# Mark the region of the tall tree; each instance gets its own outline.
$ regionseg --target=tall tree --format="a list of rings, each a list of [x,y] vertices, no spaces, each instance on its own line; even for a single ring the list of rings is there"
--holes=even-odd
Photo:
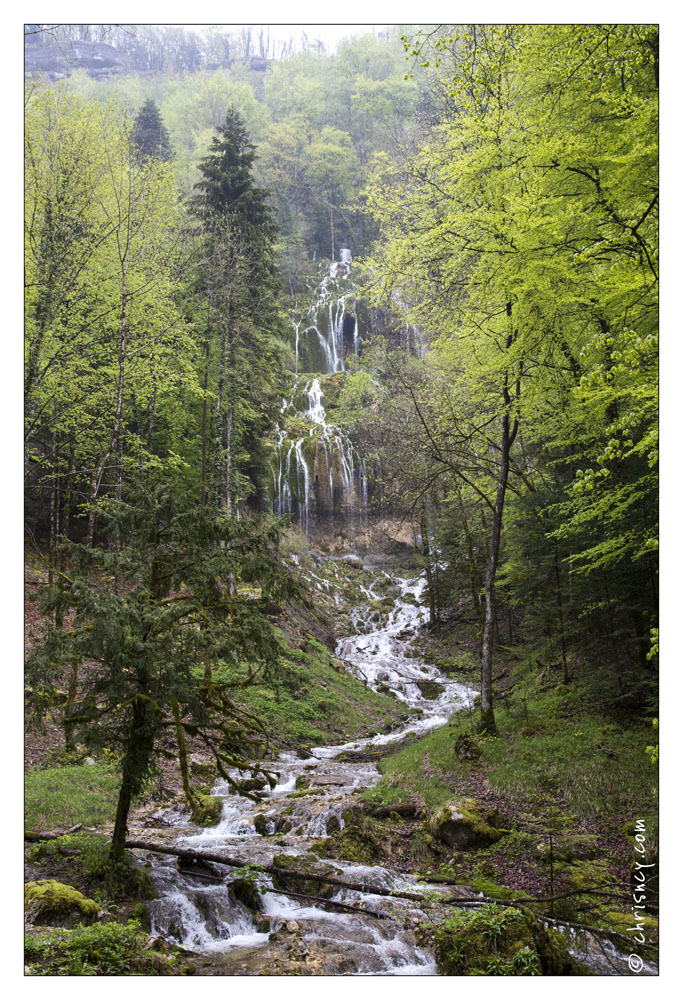
[[[206,298],[206,322],[204,383],[214,396],[213,435],[206,410],[203,415],[204,495],[211,496],[217,509],[225,509],[230,517],[239,512],[241,503],[250,498],[257,506],[262,502],[261,467],[265,435],[270,425],[279,392],[283,366],[282,347],[277,338],[283,334],[283,319],[279,304],[281,289],[277,274],[274,244],[277,232],[266,190],[256,186],[253,176],[255,148],[238,113],[231,108],[212,142],[210,154],[200,163],[201,180],[197,184],[192,207],[201,224],[201,261],[198,272],[198,284]],[[210,473],[207,466],[209,452],[212,466]]]
[[[116,746],[122,753],[122,774],[112,845],[113,856],[123,854],[127,819],[132,802],[157,760],[164,755],[164,737],[180,729],[197,737],[215,760],[220,774],[236,793],[249,795],[275,778],[252,760],[267,746],[267,734],[257,719],[241,708],[234,698],[244,687],[279,669],[280,646],[267,614],[271,602],[294,595],[295,586],[277,556],[278,534],[272,523],[254,519],[237,523],[178,499],[177,490],[163,487],[137,495],[130,504],[106,500],[100,514],[110,533],[117,533],[123,541],[118,552],[69,544],[70,565],[68,589],[47,588],[46,607],[74,610],[74,626],[67,631],[49,626],[43,643],[28,657],[27,678],[48,692],[60,686],[65,663],[88,660],[77,701],[65,707],[68,722],[89,747]],[[108,578],[114,568],[126,586],[121,594],[113,592]],[[213,656],[222,663],[220,680],[202,666]],[[234,768],[251,776],[246,780],[234,777]],[[234,583],[248,584],[237,594]]]

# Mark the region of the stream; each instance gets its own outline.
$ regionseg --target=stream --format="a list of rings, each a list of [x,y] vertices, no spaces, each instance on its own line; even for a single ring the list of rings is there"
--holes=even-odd
[[[343,811],[355,803],[360,792],[378,782],[380,775],[374,763],[353,756],[369,747],[393,744],[409,734],[419,735],[444,724],[453,712],[469,707],[475,691],[443,675],[438,669],[406,655],[423,619],[424,609],[418,603],[426,582],[422,576],[412,580],[396,578],[401,594],[384,625],[343,639],[336,650],[347,668],[374,688],[387,683],[401,700],[422,714],[392,731],[338,745],[312,748],[308,759],[284,752],[268,765],[280,774],[278,784],[260,804],[229,793],[225,782],[218,781],[211,793],[225,797],[220,824],[204,831],[190,825],[186,814],[166,814],[165,821],[177,828],[176,846],[243,858],[254,864],[270,864],[275,854],[303,855],[316,840],[344,827]],[[149,904],[153,932],[189,950],[212,955],[218,960],[216,974],[234,975],[255,974],[291,956],[309,966],[312,974],[436,975],[433,954],[416,942],[414,928],[424,916],[414,902],[338,888],[331,899],[390,915],[390,919],[340,912],[273,892],[263,895],[263,914],[255,914],[235,898],[229,886],[179,872],[174,859],[148,854],[159,898]],[[325,859],[339,877],[382,889],[428,892],[436,888],[386,868]],[[418,686],[427,680],[441,686],[441,694],[429,701]],[[366,627],[368,605],[360,605],[351,615],[358,628]],[[297,795],[295,787],[298,777],[309,785],[306,795]],[[371,584],[365,595],[371,600],[377,597]],[[271,886],[270,876],[262,875],[261,884]],[[274,844],[272,834],[285,831]]]
[[[303,974],[312,975],[438,975],[433,952],[418,941],[415,931],[420,922],[434,917],[433,904],[423,909],[418,902],[374,894],[371,889],[443,894],[444,886],[431,885],[386,867],[305,856],[340,878],[365,885],[366,893],[329,886],[330,899],[385,915],[386,919],[359,912],[335,912],[333,908],[273,891],[270,875],[257,874],[256,885],[268,887],[258,914],[239,901],[228,884],[178,870],[174,857],[153,854],[137,855],[146,862],[159,897],[149,903],[152,933],[203,957],[213,975]],[[415,657],[409,647],[420,628],[425,613],[419,602],[426,583],[422,575],[412,579],[391,577],[401,590],[387,621],[372,628],[367,603],[351,611],[351,627],[359,631],[339,641],[337,652],[346,668],[374,689],[386,684],[413,712],[414,718],[391,731],[341,744],[312,748],[309,757],[284,752],[267,764],[280,775],[277,785],[259,803],[231,794],[225,782],[217,781],[211,793],[224,798],[220,823],[209,830],[191,825],[187,814],[167,811],[152,818],[165,827],[176,847],[240,858],[257,865],[271,865],[275,855],[304,856],[314,842],[344,828],[344,811],[358,802],[359,793],[377,783],[381,775],[366,753],[374,747],[389,746],[412,734],[418,736],[444,724],[453,713],[470,707],[476,692]],[[600,975],[628,974],[626,960],[606,939],[600,943],[578,941],[569,933],[570,951]],[[374,582],[361,590],[369,602],[378,598],[374,588],[389,574],[376,570]],[[234,875],[234,869],[212,864],[213,874]],[[657,974],[654,968],[646,964],[642,974]]]

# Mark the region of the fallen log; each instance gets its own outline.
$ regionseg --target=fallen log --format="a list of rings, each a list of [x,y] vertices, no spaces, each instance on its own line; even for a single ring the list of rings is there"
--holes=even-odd
[[[377,818],[384,818],[390,816],[393,812],[400,816],[416,816],[419,812],[418,807],[413,803],[399,803],[389,806],[383,806],[375,809],[370,812],[371,816]]]
[[[386,919],[387,915],[366,908],[362,906],[357,906],[339,901],[301,893],[297,893],[291,890],[279,889],[266,885],[265,892],[284,895],[295,899],[317,904],[323,908],[327,906],[339,909],[345,912],[353,912],[379,919]],[[225,882],[228,876],[220,876],[207,874],[201,871],[179,868],[180,873],[196,879],[214,882]]]
[[[282,869],[274,865],[252,865],[253,868],[273,875],[284,874],[290,879],[315,880],[366,894],[409,900],[427,905],[431,902],[437,902],[442,905],[473,906],[492,903],[505,907],[513,905],[528,905],[535,902],[548,902],[576,894],[572,892],[553,897],[523,897],[517,900],[483,896],[470,897],[464,896],[439,897],[437,901],[427,899],[422,894],[365,885],[337,878],[326,873],[310,872],[300,872]],[[191,860],[196,859],[238,868],[250,867],[250,862],[208,852],[199,852],[139,841],[126,841],[125,848],[163,854]],[[554,919],[542,913],[537,913],[538,918],[554,925],[570,927],[632,946],[632,940],[615,931],[568,920]],[[25,839],[41,840],[56,839],[64,834],[38,834],[32,831],[25,831]],[[640,947],[656,953],[656,946],[641,943]],[[318,897],[306,896],[302,894],[302,898],[312,901],[318,901]],[[368,914],[367,910],[359,911]],[[346,906],[351,904],[338,904]]]
[[[284,875],[288,878],[307,881],[312,879],[332,885],[368,894],[412,900],[416,902],[424,902],[424,896],[420,894],[351,882],[325,873],[311,872],[298,872],[287,869],[282,869],[275,865],[254,865],[253,867],[273,875]],[[195,859],[223,864],[229,867],[243,868],[249,865],[248,861],[207,852],[200,852],[137,841],[126,841],[125,846],[130,849],[143,850],[188,859]]]
[[[67,830],[62,832],[52,831],[45,832],[25,830],[24,836],[24,840],[32,842],[37,842],[47,840],[55,840],[67,835],[75,833],[83,828],[83,823],[78,823]]]

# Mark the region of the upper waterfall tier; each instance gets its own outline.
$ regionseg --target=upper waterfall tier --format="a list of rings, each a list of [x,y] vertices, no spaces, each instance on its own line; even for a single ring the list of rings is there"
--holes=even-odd
[[[309,283],[307,290],[296,297],[291,313],[291,320],[295,335],[295,373],[317,373],[328,374],[345,369],[345,360],[350,353],[358,353],[360,345],[355,300],[355,289],[350,279],[351,253],[348,249],[341,249],[341,261],[323,261],[319,263],[317,275]]]

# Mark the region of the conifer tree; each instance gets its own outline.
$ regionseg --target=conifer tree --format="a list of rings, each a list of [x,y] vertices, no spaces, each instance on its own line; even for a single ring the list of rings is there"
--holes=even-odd
[[[201,175],[192,204],[193,213],[201,222],[203,250],[198,283],[207,297],[204,385],[214,393],[213,426],[206,412],[203,419],[203,495],[218,510],[226,510],[229,517],[237,513],[242,502],[250,497],[258,505],[265,490],[258,481],[263,469],[263,441],[270,428],[281,389],[279,384],[284,366],[282,354],[282,315],[279,304],[281,288],[277,273],[274,244],[277,233],[268,199],[269,192],[255,184],[252,171],[256,153],[243,121],[235,108],[230,109],[212,142],[210,152],[199,165]]]
[[[139,161],[145,162],[151,159],[158,159],[164,161],[171,159],[173,155],[168,131],[165,127],[158,107],[152,99],[148,99],[141,108],[136,118],[131,139],[136,148]]]
[[[75,614],[70,630],[48,625],[43,643],[30,653],[26,672],[34,690],[54,697],[69,663],[88,661],[76,701],[63,707],[65,720],[89,748],[116,748],[121,754],[121,782],[112,846],[113,856],[120,856],[125,846],[127,818],[132,802],[164,750],[164,735],[181,732],[194,736],[214,758],[219,772],[234,792],[249,796],[274,778],[252,760],[264,751],[268,739],[261,723],[234,700],[240,689],[279,669],[280,644],[267,616],[272,603],[293,596],[298,590],[277,556],[278,534],[270,520],[229,521],[192,506],[172,488],[161,486],[132,498],[132,502],[103,501],[99,512],[107,530],[123,539],[118,552],[66,543],[70,561],[66,588],[45,587],[44,609]],[[211,671],[211,661],[221,662],[220,678]],[[113,589],[109,581],[113,572],[123,587]],[[251,776],[247,780],[236,778],[234,768]],[[45,703],[36,697],[34,706],[38,712]],[[249,584],[238,593],[235,584]]]

